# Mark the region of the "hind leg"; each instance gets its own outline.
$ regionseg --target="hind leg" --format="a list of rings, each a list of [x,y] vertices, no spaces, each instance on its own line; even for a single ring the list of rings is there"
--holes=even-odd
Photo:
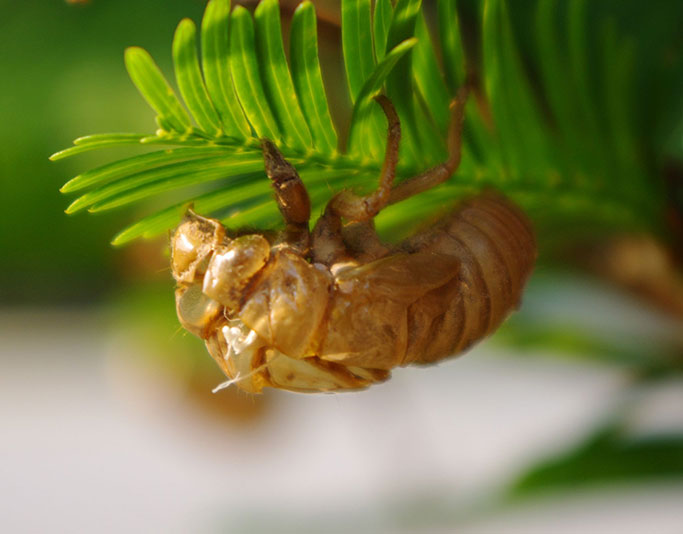
[[[369,195],[359,196],[347,190],[339,192],[329,202],[326,208],[349,222],[362,222],[370,220],[375,216],[386,206],[389,201],[398,160],[399,144],[401,135],[400,122],[394,106],[385,95],[377,95],[376,100],[382,108],[387,118],[388,124],[386,152],[377,189]]]
[[[414,177],[404,181],[395,187],[391,192],[388,204],[393,204],[416,195],[440,184],[447,180],[459,166],[461,158],[462,130],[466,100],[469,91],[467,85],[460,89],[451,105],[451,118],[448,137],[448,148],[449,156],[447,161]]]
[[[448,179],[459,166],[461,158],[462,127],[469,88],[465,85],[459,91],[451,106],[451,119],[448,137],[448,148],[449,156],[446,162],[405,181],[392,189],[398,157],[400,135],[400,123],[394,107],[386,97],[378,95],[377,100],[385,112],[388,122],[388,131],[386,155],[377,190],[366,196],[358,196],[348,191],[343,191],[332,198],[328,204],[324,214],[316,225],[312,238],[313,242],[312,253],[315,260],[329,265],[334,262],[368,257],[374,259],[387,252],[374,232],[372,220],[385,206],[396,203],[439,185]],[[355,224],[349,226],[358,228],[346,232],[353,241],[349,243],[351,247],[347,247],[342,236],[342,218]]]
[[[312,237],[312,254],[314,261],[329,265],[333,263],[352,259],[363,254],[363,250],[353,251],[348,248],[344,240],[342,220],[358,224],[353,226],[358,232],[348,232],[355,244],[351,248],[363,248],[359,233],[367,237],[367,245],[377,251],[380,244],[371,221],[389,201],[396,169],[401,131],[399,119],[394,107],[386,96],[380,95],[375,98],[381,106],[388,119],[387,148],[378,186],[375,191],[363,197],[346,190],[337,194],[328,202],[324,213],[315,226]]]

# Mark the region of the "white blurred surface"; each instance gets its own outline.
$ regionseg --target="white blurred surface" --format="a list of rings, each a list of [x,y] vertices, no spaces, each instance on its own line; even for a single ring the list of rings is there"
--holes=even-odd
[[[400,369],[389,382],[361,393],[330,395],[277,394],[261,424],[243,427],[222,425],[190,403],[152,369],[134,364],[139,348],[111,335],[97,312],[53,311],[0,313],[0,410],[3,436],[0,442],[0,532],[316,532],[330,517],[329,531],[382,532],[452,532],[454,528],[420,523],[419,517],[402,524],[414,503],[434,499],[458,509],[499,488],[535,460],[578,441],[608,415],[626,378],[612,367],[490,354],[485,345],[462,358],[428,369]],[[683,533],[683,487],[652,486],[631,491],[606,491],[518,508],[465,521],[457,532],[563,532]],[[670,401],[647,408],[666,421]]]

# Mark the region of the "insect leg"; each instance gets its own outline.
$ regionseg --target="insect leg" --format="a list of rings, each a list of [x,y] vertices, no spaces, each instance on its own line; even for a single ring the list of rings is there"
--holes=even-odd
[[[388,120],[387,148],[377,190],[366,196],[358,196],[349,191],[343,191],[335,195],[328,203],[324,213],[317,222],[312,234],[312,245],[311,249],[313,260],[328,265],[362,255],[367,251],[349,249],[342,234],[342,219],[357,223],[370,223],[372,219],[388,202],[397,164],[400,135],[400,122],[395,109],[387,97],[380,95],[375,98],[381,106]],[[373,235],[372,243],[378,246],[373,246],[370,254],[377,254],[379,241],[371,225],[363,227]]]
[[[449,157],[445,162],[397,185],[391,192],[388,204],[393,204],[437,186],[447,180],[459,166],[461,158],[461,138],[465,107],[469,88],[465,86],[460,89],[451,105],[451,118],[448,136],[448,147]]]
[[[358,196],[349,191],[343,191],[334,196],[329,202],[327,208],[348,221],[357,222],[363,222],[372,219],[388,203],[391,191],[398,159],[399,145],[401,135],[400,122],[394,106],[386,96],[378,95],[375,99],[382,108],[387,118],[388,124],[387,143],[384,163],[380,175],[378,188],[372,193],[366,196]]]
[[[261,144],[263,152],[266,173],[272,183],[279,208],[286,224],[283,241],[302,250],[308,250],[310,236],[308,228],[311,210],[310,198],[303,183],[296,170],[283,156],[274,143],[266,139],[262,139]]]

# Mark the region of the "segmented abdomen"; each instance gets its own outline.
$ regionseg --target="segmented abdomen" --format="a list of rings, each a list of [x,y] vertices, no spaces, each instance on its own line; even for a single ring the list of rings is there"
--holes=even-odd
[[[467,200],[452,214],[433,227],[410,238],[404,245],[411,251],[427,251],[455,257],[460,261],[457,275],[445,285],[429,292],[410,305],[408,312],[409,339],[404,363],[429,363],[461,352],[477,341],[493,332],[511,311],[518,307],[523,288],[532,270],[537,255],[535,237],[529,221],[521,211],[500,195],[488,193]]]

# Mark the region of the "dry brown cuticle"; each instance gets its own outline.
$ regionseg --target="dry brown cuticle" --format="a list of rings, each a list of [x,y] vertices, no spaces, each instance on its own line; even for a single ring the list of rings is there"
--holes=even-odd
[[[332,197],[313,230],[309,232],[310,201],[302,180],[271,141],[262,141],[266,173],[273,183],[276,199],[285,222],[285,230],[275,239],[255,234],[236,237],[218,222],[189,211],[171,237],[172,271],[177,283],[176,298],[178,317],[185,328],[206,341],[207,349],[233,384],[244,390],[257,393],[267,386],[301,392],[357,390],[387,379],[392,367],[432,363],[460,353],[494,331],[519,304],[521,293],[536,259],[536,247],[533,229],[522,211],[501,195],[489,191],[464,201],[435,225],[394,246],[383,243],[375,232],[372,220],[385,206],[418,194],[447,180],[458,167],[466,90],[461,90],[454,102],[448,142],[450,155],[446,162],[393,187],[400,137],[400,122],[391,102],[383,95],[377,98],[388,119],[387,151],[377,190],[363,198],[345,190]]]

